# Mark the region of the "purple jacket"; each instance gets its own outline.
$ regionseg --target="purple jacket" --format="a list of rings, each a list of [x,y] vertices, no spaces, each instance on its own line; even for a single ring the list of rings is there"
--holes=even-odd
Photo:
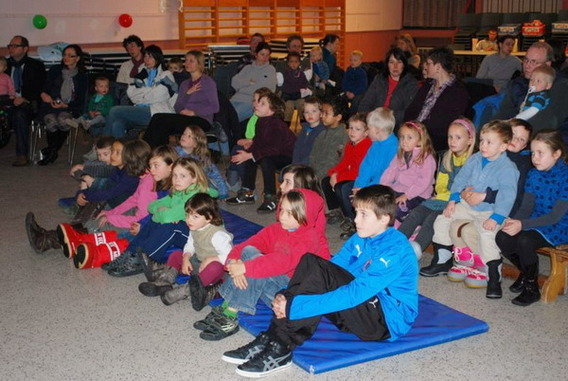
[[[195,82],[190,78],[182,82],[179,89],[178,97],[174,106],[175,112],[179,113],[184,109],[192,110],[200,117],[212,124],[214,114],[219,111],[219,104],[216,83],[208,76],[204,74]],[[186,92],[196,83],[201,83],[201,89],[197,92],[187,96]]]
[[[252,145],[247,151],[252,153],[255,161],[262,159],[263,157],[280,155],[292,157],[296,137],[287,124],[280,118],[272,116],[258,118],[256,125],[256,131]]]

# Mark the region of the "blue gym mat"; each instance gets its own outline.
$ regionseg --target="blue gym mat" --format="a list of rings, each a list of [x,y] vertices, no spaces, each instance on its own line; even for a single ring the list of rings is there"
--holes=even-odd
[[[490,327],[485,322],[455,310],[420,294],[419,299],[419,314],[413,327],[408,334],[394,342],[376,341],[362,341],[352,334],[339,331],[329,320],[323,318],[314,336],[302,345],[294,350],[294,362],[300,367],[310,373],[315,374],[423,348],[487,332]],[[239,323],[246,330],[255,336],[267,328],[272,317],[272,310],[259,301],[256,315],[250,315],[239,312]]]

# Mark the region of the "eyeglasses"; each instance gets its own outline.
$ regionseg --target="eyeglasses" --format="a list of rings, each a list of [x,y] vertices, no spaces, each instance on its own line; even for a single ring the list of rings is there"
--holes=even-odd
[[[7,47],[8,49],[13,48],[24,47],[24,45],[22,44],[8,44]]]
[[[533,59],[529,59],[525,57],[524,59],[523,57],[523,63],[528,65],[530,66],[534,66],[543,64],[543,62],[539,62],[539,61]]]

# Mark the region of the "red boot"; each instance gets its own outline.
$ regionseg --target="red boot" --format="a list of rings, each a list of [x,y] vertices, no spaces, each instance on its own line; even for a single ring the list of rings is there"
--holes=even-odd
[[[117,240],[117,233],[114,231],[107,231],[99,233],[89,234],[82,233],[78,231],[69,224],[61,223],[57,228],[57,234],[59,241],[63,248],[64,255],[69,258],[72,258],[75,254],[77,247],[82,243],[89,243],[98,244],[106,242],[113,242]]]
[[[103,242],[97,245],[89,242],[80,244],[77,248],[75,256],[73,258],[74,264],[76,268],[84,269],[101,267],[103,264],[111,262],[123,252],[129,244],[128,239],[121,239],[114,242]]]

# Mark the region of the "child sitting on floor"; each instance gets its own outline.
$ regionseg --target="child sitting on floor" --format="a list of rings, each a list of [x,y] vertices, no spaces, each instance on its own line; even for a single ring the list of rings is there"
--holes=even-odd
[[[227,184],[217,167],[211,160],[211,155],[207,145],[207,138],[203,130],[199,126],[191,125],[186,127],[184,132],[180,138],[179,145],[175,148],[180,157],[190,157],[198,161],[203,166],[211,186],[219,192],[219,199],[225,199],[229,196]]]
[[[185,203],[186,221],[190,231],[187,241],[182,251],[175,251],[169,257],[165,265],[157,265],[152,261],[146,261],[146,276],[149,281],[139,284],[139,291],[146,296],[160,296],[164,304],[170,305],[191,296],[192,307],[197,311],[201,310],[213,297],[217,291],[224,273],[224,264],[232,247],[232,235],[225,230],[221,214],[216,200],[204,193],[197,193]],[[174,288],[176,278],[179,273],[191,276],[189,282]]]
[[[480,151],[469,158],[456,177],[451,187],[450,200],[442,215],[438,216],[434,224],[433,245],[439,264],[445,264],[449,268],[448,279],[456,282],[465,281],[466,286],[472,288],[487,288],[486,297],[491,298],[500,298],[500,269],[502,263],[498,247],[495,242],[495,235],[509,214],[516,196],[519,172],[514,164],[505,153],[512,137],[512,129],[508,122],[496,120],[484,125],[480,133]],[[460,193],[470,185],[475,192],[482,192],[489,188],[498,191],[494,205],[484,202],[472,206],[462,200]],[[476,236],[460,234],[460,226],[469,223],[474,223]],[[455,263],[450,269],[452,262],[452,244]]]
[[[258,116],[255,135],[249,148],[239,151],[231,158],[232,162],[240,165],[245,164],[244,177],[241,189],[236,197],[227,199],[227,204],[232,205],[248,204],[256,202],[254,194],[256,179],[257,166],[261,167],[264,186],[264,201],[257,210],[258,213],[270,213],[274,211],[278,200],[276,195],[275,172],[290,164],[296,137],[283,120],[284,105],[282,100],[272,92],[259,98],[254,108],[254,114]]]
[[[348,213],[342,200],[350,195],[352,191],[354,181],[358,174],[360,165],[368,150],[372,143],[368,136],[368,130],[364,114],[356,114],[349,119],[349,125],[348,134],[350,141],[345,148],[342,160],[335,166],[328,171],[329,176],[322,179],[322,188],[326,198],[327,206],[330,211],[327,216],[328,223],[333,224],[343,220]],[[349,238],[353,233],[347,236],[342,234],[342,238]],[[350,204],[347,208],[351,208]]]
[[[275,293],[287,284],[302,256],[308,252],[329,260],[329,254],[323,254],[315,224],[316,219],[323,205],[321,198],[317,193],[305,189],[291,190],[283,197],[280,206],[279,222],[269,225],[251,238],[233,248],[228,257],[226,268],[228,274],[219,292],[225,301],[221,307],[214,308],[205,319],[195,323],[194,327],[202,331],[199,336],[205,340],[221,340],[237,332],[239,328],[237,317],[238,310],[255,315],[258,299],[262,300],[269,306]]]
[[[312,150],[310,154],[309,164],[315,171],[317,177],[321,179],[327,176],[328,171],[338,163],[343,155],[343,150],[349,139],[344,122],[348,114],[348,106],[346,101],[339,97],[335,97],[322,102],[322,121],[325,126],[325,130],[320,133],[315,139]]]
[[[342,330],[356,335],[362,340],[379,340],[394,341],[408,332],[418,314],[417,263],[413,251],[404,235],[392,228],[395,217],[395,194],[390,188],[380,185],[374,185],[360,190],[355,196],[354,205],[357,212],[356,222],[357,232],[329,262],[310,254],[304,255],[286,289],[278,291],[272,303],[274,316],[268,329],[248,344],[235,350],[225,352],[222,359],[230,363],[239,364],[237,374],[248,377],[262,377],[289,367],[292,363],[292,349],[301,345],[314,334],[322,316],[326,317]]]
[[[305,122],[302,123],[302,129],[298,134],[294,148],[292,159],[292,164],[299,164],[308,165],[311,152],[316,138],[325,128],[321,120],[322,110],[322,101],[317,97],[311,96],[304,99],[303,114]]]
[[[215,189],[209,188],[207,178],[200,164],[192,158],[179,158],[174,164],[172,170],[172,187],[170,195],[155,201],[149,204],[148,209],[153,218],[144,224],[139,232],[130,243],[126,251],[112,262],[103,267],[111,276],[123,277],[143,273],[142,252],[156,262],[163,263],[167,261],[167,250],[171,247],[183,247],[189,234],[188,225],[179,222],[185,220],[185,211],[184,207],[187,200],[197,193],[205,192],[213,197],[217,197],[218,193]]]
[[[391,162],[381,177],[380,183],[392,187],[397,194],[397,213],[396,218],[398,222],[395,227],[403,221],[410,211],[426,199],[431,197],[433,189],[434,174],[436,169],[435,153],[428,133],[424,124],[417,121],[404,122],[399,131],[399,149],[396,156]]]

